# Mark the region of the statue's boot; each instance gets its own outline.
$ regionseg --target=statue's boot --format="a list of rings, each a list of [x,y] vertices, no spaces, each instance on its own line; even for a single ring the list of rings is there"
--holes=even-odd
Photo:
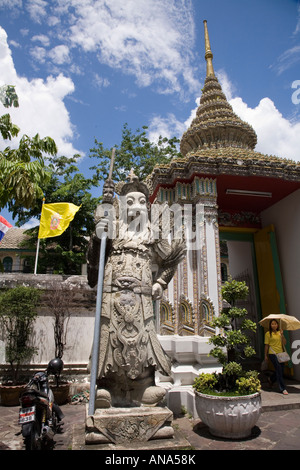
[[[160,402],[162,401],[165,396],[166,392],[166,390],[161,387],[157,386],[151,386],[147,388],[146,388],[142,396],[141,401],[142,405],[151,406],[155,406]]]
[[[165,389],[161,387],[155,385],[154,372],[150,369],[145,371],[142,377],[138,378],[132,382],[134,384],[131,393],[131,397],[132,401],[140,405],[150,406],[154,406],[161,402],[164,397],[166,393]]]
[[[111,395],[109,391],[105,389],[97,389],[96,395],[95,406],[96,410],[98,408],[110,408],[111,404]]]

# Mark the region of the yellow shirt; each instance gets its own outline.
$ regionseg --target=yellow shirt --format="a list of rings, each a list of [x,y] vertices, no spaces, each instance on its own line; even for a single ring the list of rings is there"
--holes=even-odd
[[[276,354],[282,352],[283,352],[283,350],[280,332],[278,331],[274,333],[273,331],[271,337],[269,330],[265,335],[265,344],[269,345],[269,354]]]

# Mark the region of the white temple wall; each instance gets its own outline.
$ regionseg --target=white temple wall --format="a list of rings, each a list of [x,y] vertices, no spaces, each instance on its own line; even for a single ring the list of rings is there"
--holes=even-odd
[[[229,273],[232,278],[236,278],[242,273],[248,271],[253,280],[253,263],[251,249],[251,243],[243,241],[227,241],[228,254],[229,266]]]
[[[90,312],[82,310],[77,312],[73,311],[68,324],[67,331],[67,341],[64,353],[63,359],[66,364],[82,364],[83,366],[87,363],[91,350],[93,337],[94,319],[95,314],[94,310]],[[54,357],[55,351],[55,346],[53,330],[53,317],[48,314],[44,315],[39,314],[34,328],[35,332],[34,337],[35,337],[34,346],[38,348],[38,353],[34,355],[31,361],[32,364],[46,364]]]

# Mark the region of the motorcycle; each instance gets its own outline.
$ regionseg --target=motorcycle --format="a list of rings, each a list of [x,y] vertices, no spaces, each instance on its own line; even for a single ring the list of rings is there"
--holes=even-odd
[[[25,450],[39,450],[50,449],[54,447],[54,443],[53,439],[55,434],[62,432],[62,420],[64,416],[60,408],[55,402],[53,392],[49,385],[48,376],[51,374],[55,375],[57,383],[59,375],[62,371],[63,363],[58,357],[49,362],[47,369],[43,372],[37,372],[30,380],[20,398],[19,423],[22,427],[21,433],[24,438]]]

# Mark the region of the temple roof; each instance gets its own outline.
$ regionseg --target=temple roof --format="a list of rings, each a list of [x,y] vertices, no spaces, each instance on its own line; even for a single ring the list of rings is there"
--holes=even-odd
[[[219,82],[214,72],[212,61],[213,55],[211,51],[206,21],[204,21],[205,35],[205,56],[207,67],[207,72],[200,102],[196,115],[189,128],[183,135],[181,141],[180,150],[183,156],[200,149],[205,148],[215,148],[234,147],[248,149],[254,149],[257,142],[257,137],[253,128],[237,116],[228,102]]]
[[[237,148],[221,148],[213,150],[207,149],[202,149],[195,152],[187,158],[175,158],[169,164],[157,165],[147,179],[147,184],[151,194],[150,201],[154,201],[160,187],[165,188],[175,187],[177,182],[190,183],[194,180],[195,176],[216,179],[217,183],[217,202],[220,210],[235,210],[242,209],[259,213],[300,188],[300,164],[297,162],[263,154],[255,151]]]

